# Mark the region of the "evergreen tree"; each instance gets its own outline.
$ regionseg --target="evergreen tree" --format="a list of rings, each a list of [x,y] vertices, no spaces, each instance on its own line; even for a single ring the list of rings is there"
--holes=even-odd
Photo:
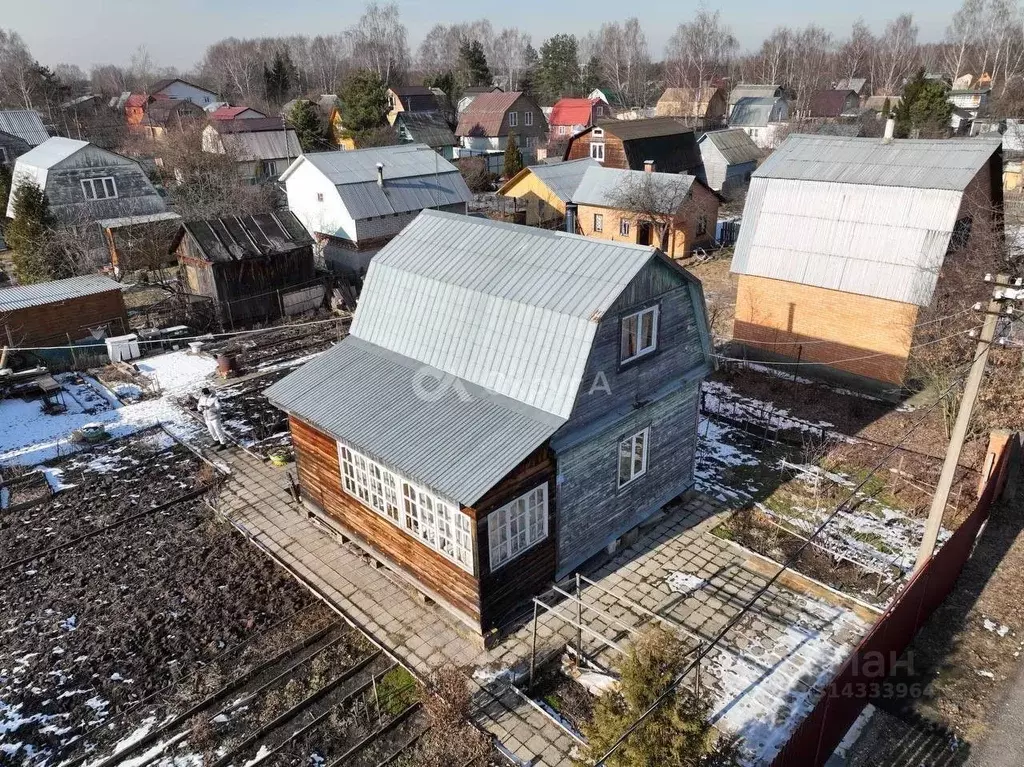
[[[14,252],[12,257],[15,275],[21,284],[38,283],[69,276],[58,267],[50,236],[56,222],[49,208],[49,203],[43,191],[34,182],[26,181],[20,184],[14,195],[13,217],[5,231],[5,237],[9,246]]]
[[[521,170],[524,166],[523,158],[514,133],[510,132],[508,138],[504,158],[503,174],[506,179],[510,179]]]
[[[939,137],[948,135],[953,106],[948,101],[948,86],[942,81],[925,79],[925,68],[920,68],[904,88],[901,101],[893,112],[896,122],[894,136],[906,139],[914,129],[923,137]]]
[[[536,93],[536,73],[539,63],[539,57],[532,44],[528,44],[524,53],[524,67],[519,79],[519,89],[533,98],[540,98]]]
[[[287,100],[291,87],[293,66],[287,53],[277,51],[270,68],[264,65],[263,71],[266,99],[271,105],[279,106]]]
[[[303,152],[317,151],[326,148],[326,133],[317,108],[312,102],[306,99],[299,99],[288,114],[288,123],[295,129],[297,137]]]
[[[442,112],[451,129],[454,130],[457,124],[458,110],[458,103],[463,94],[463,90],[453,72],[448,71],[424,79],[424,83],[426,87],[439,89],[444,95],[440,100]]]
[[[557,34],[545,41],[541,46],[540,57],[533,86],[543,103],[553,103],[564,96],[570,96],[575,94],[580,81],[578,59],[578,47],[576,38],[569,34]]]
[[[482,45],[478,40],[466,40],[461,43],[459,52],[460,64],[467,87],[488,86],[493,81]]]
[[[358,141],[360,134],[370,135],[386,125],[387,115],[390,110],[386,85],[380,76],[369,70],[358,70],[348,77],[343,84],[340,95],[342,122],[347,132]]]
[[[734,739],[715,740],[715,728],[707,721],[712,708],[708,700],[680,686],[674,691],[616,751],[605,763],[610,767],[645,767],[652,764],[661,767],[730,767],[740,764],[738,742]],[[597,699],[591,721],[583,727],[587,742],[580,764],[591,764],[606,752],[628,726],[634,722],[664,693],[687,665],[688,657],[684,643],[676,636],[660,628],[654,628],[637,637],[622,665],[619,690],[606,693]]]

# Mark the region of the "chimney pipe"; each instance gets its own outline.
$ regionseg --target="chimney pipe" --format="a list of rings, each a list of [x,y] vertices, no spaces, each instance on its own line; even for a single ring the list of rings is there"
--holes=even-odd
[[[644,171],[648,173],[653,173],[655,170],[655,161],[651,160],[644,160]]]
[[[378,162],[376,165],[377,171],[377,182],[379,187],[383,188],[384,184],[384,178],[383,173],[384,167],[383,163]]]
[[[576,234],[577,205],[573,203],[567,203],[566,206],[565,227],[565,231],[571,234]]]
[[[895,118],[890,115],[886,121],[885,130],[883,140],[885,142],[889,142],[893,140],[895,127]]]

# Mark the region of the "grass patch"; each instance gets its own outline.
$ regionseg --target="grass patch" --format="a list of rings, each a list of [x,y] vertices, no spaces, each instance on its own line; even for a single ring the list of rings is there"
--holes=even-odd
[[[404,667],[398,666],[387,673],[376,683],[379,705],[382,711],[393,716],[398,714],[419,699],[419,689],[415,679]]]

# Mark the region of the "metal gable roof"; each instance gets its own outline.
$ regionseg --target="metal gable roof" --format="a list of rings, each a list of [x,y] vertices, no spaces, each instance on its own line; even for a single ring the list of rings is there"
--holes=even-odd
[[[757,161],[761,156],[761,151],[746,132],[737,128],[732,128],[707,132],[699,139],[699,144],[710,143],[721,153],[725,161],[730,165],[739,165]]]
[[[564,202],[571,202],[574,194],[587,169],[593,167],[600,167],[600,163],[592,157],[549,164],[534,165],[524,169],[520,174],[532,173],[559,199]],[[518,174],[499,189],[498,194],[505,194],[522,175]]]
[[[729,117],[729,124],[733,126],[756,127],[766,127],[771,119],[772,113],[777,103],[785,100],[780,97],[744,97],[736,102]]]
[[[88,146],[89,142],[60,137],[53,137],[16,159],[18,165],[30,166],[42,170],[48,170]]]
[[[505,113],[525,94],[517,91],[506,92],[500,91],[482,93],[476,96],[468,107],[460,115],[455,135],[462,136],[499,136],[504,122]]]
[[[736,85],[730,92],[729,99],[729,104],[733,105],[744,98],[774,98],[781,95],[782,91],[781,86],[771,84],[767,85],[751,84],[741,84]]]
[[[656,253],[654,248],[606,241],[426,210],[372,259],[351,331],[353,335],[543,411],[566,418],[572,410],[597,323],[632,278]]]
[[[586,170],[572,198],[574,203],[614,208],[624,208],[624,197],[629,195],[630,190],[642,184],[653,184],[651,201],[657,200],[660,213],[670,214],[675,212],[687,196],[695,180],[694,175],[626,170],[600,167],[591,167]]]
[[[40,116],[37,112],[28,110],[0,110],[0,131],[20,137],[28,143],[30,147],[35,147],[47,141],[50,137],[44,125]]]
[[[121,290],[121,284],[103,275],[86,275],[48,282],[0,289],[0,311],[12,311],[114,290]]]
[[[295,130],[289,129],[285,132],[284,130],[265,130],[250,132],[233,132],[220,135],[223,143],[230,146],[242,159],[255,160],[269,160],[298,157],[302,152]],[[240,120],[237,122],[256,122],[258,118],[248,120]]]
[[[458,142],[445,119],[441,114],[428,112],[414,112],[402,111],[396,117],[396,124],[401,123],[406,127],[413,142],[424,144],[432,148],[449,147],[457,146]]]
[[[920,140],[900,139],[886,142],[873,138],[863,138],[795,134],[789,136],[765,161],[755,173],[755,177],[921,188],[945,189],[962,191],[1001,146],[999,138],[980,137],[971,139]]]

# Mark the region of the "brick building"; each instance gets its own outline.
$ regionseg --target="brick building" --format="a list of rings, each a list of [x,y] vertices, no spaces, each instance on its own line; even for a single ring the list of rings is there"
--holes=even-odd
[[[734,335],[751,353],[768,360],[802,360],[808,371],[888,388],[903,383],[919,311],[932,305],[944,264],[970,248],[972,230],[983,231],[974,217],[1002,217],[1002,154],[999,140],[893,140],[793,134],[753,174],[731,271],[739,275]]]

